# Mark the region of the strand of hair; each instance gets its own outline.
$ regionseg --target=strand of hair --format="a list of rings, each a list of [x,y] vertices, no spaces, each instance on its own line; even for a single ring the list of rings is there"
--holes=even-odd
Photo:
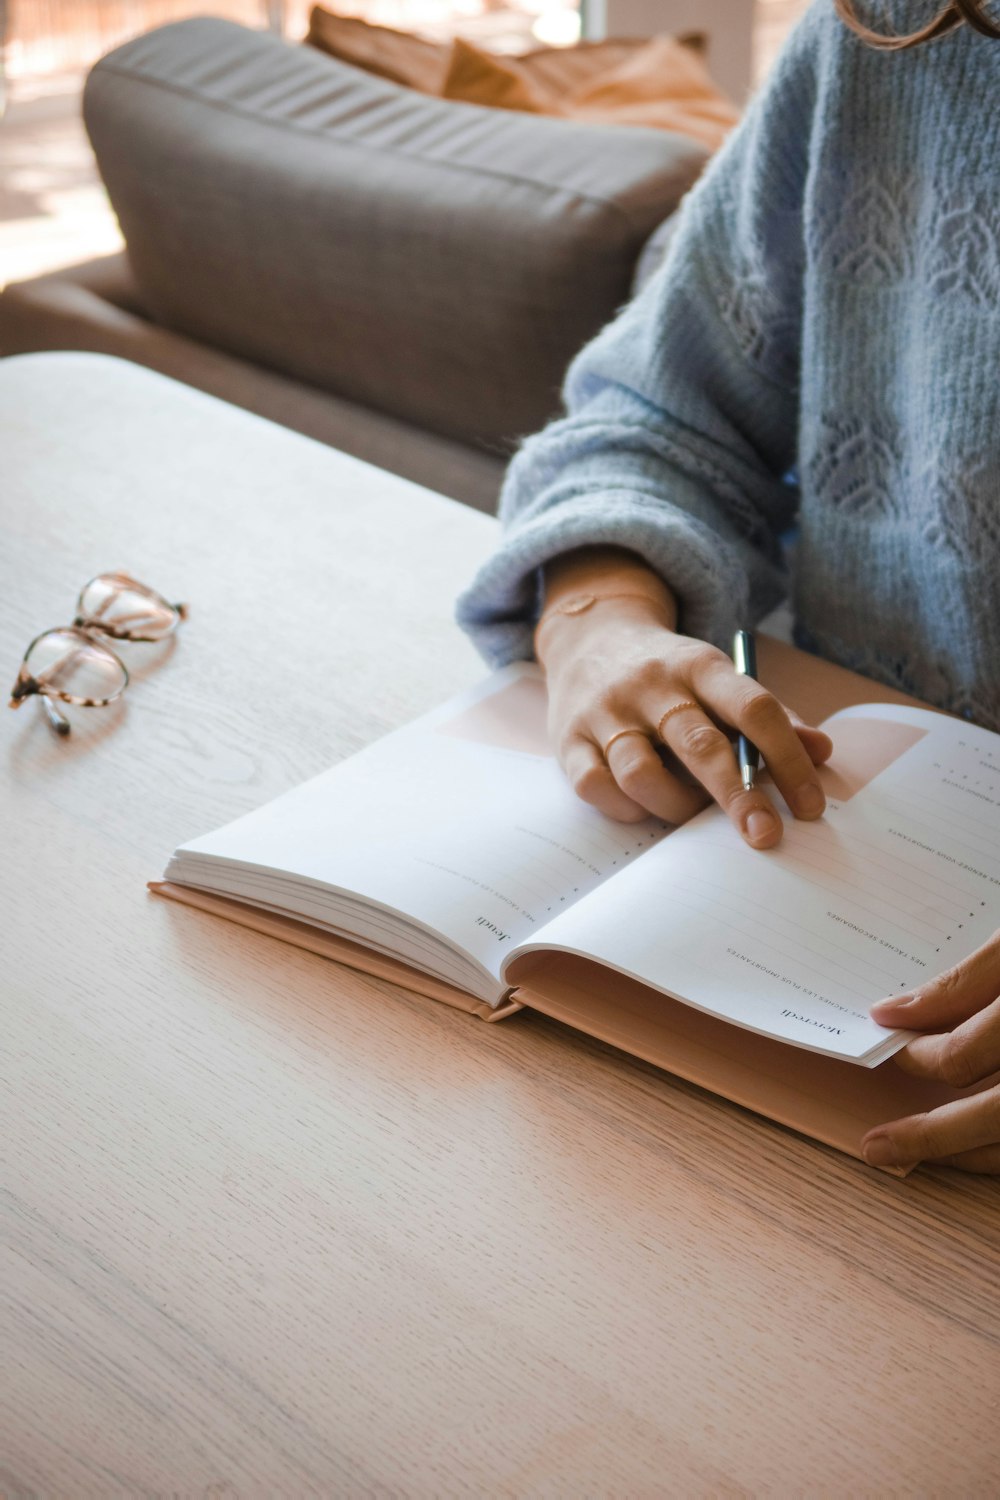
[[[966,21],[983,34],[1000,37],[1000,32],[990,29],[991,25],[978,9],[977,0],[950,0],[926,26],[915,32],[903,35],[876,32],[862,22],[854,9],[853,0],[834,0],[835,9],[845,24],[866,43],[877,50],[890,51],[905,50],[946,35]],[[970,18],[969,11],[976,15],[979,25]]]

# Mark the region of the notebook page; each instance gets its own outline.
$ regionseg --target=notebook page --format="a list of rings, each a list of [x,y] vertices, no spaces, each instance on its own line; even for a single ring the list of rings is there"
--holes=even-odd
[[[495,1002],[504,991],[499,978],[502,955],[663,837],[666,826],[653,819],[634,825],[617,824],[582,803],[565,782],[547,743],[544,681],[537,666],[518,663],[319,776],[222,829],[183,846],[167,869],[166,878],[231,894],[242,894],[238,866],[243,866],[246,897],[264,899],[268,887],[281,891],[281,909],[316,920],[325,909],[323,891],[351,894],[439,934],[480,966],[491,982],[474,993]],[[314,887],[297,899],[289,877]],[[344,926],[344,902],[326,900]],[[425,954],[411,960],[434,973]]]
[[[653,848],[613,881],[553,922],[540,945],[590,955],[682,1000],[743,1026],[824,1053],[873,1065],[903,1045],[909,1034],[888,1032],[869,1019],[868,1008],[876,999],[908,990],[974,950],[1000,926],[1000,737],[935,713],[868,704],[837,715],[826,724],[836,747],[825,779],[829,810],[819,823],[796,822],[774,794],[786,827],[780,847],[763,853],[748,849],[722,813],[712,808]]]

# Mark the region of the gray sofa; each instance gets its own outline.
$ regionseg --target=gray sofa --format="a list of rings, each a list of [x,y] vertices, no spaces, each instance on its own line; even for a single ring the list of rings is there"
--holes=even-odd
[[[630,295],[639,255],[704,165],[705,151],[689,139],[650,130],[577,124],[433,99],[379,79],[313,51],[220,20],[200,19],[163,27],[113,52],[93,69],[85,89],[83,117],[126,242],[126,254],[10,286],[0,296],[0,354],[66,347],[112,353],[137,361],[481,508],[491,509],[511,447],[558,410],[560,380],[570,358]]]

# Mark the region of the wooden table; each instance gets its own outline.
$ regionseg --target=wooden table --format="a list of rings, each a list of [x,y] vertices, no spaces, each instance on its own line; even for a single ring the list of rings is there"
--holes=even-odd
[[[176,844],[247,810],[478,678],[483,668],[450,620],[452,598],[495,539],[492,520],[135,368],[87,355],[40,355],[0,363],[0,621],[9,678],[34,633],[71,619],[77,588],[97,571],[123,566],[192,607],[174,648],[127,647],[135,679],[120,709],[75,711],[72,739],[56,740],[33,704],[3,718],[2,841],[4,1248],[0,1489],[4,1494],[233,1496],[406,1495],[997,1494],[1000,1459],[1000,1186],[937,1168],[892,1180],[538,1017],[493,1026],[145,893]]]

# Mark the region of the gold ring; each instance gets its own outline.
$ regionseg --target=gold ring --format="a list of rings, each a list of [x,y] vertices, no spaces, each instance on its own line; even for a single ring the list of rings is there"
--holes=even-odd
[[[671,716],[684,709],[691,709],[700,710],[701,706],[693,700],[684,700],[676,703],[666,710],[659,720],[657,726],[657,734],[661,740],[665,740],[663,729],[664,724]]]
[[[625,736],[637,734],[647,736],[647,731],[637,727],[631,727],[618,730],[607,740],[602,752],[605,760],[607,761],[608,752],[613,744],[619,739]]]

